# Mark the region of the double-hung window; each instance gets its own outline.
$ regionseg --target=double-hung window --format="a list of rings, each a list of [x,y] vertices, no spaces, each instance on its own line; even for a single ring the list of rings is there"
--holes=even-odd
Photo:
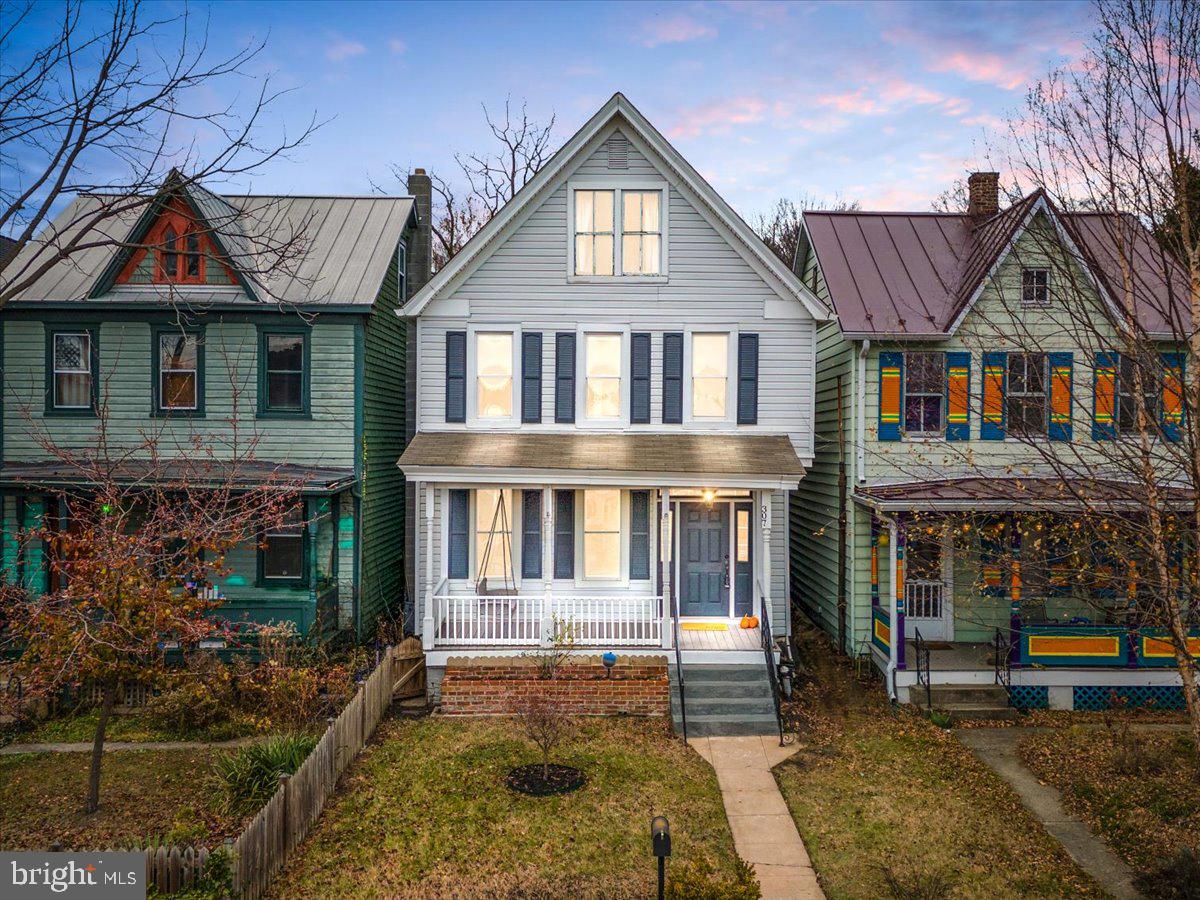
[[[260,359],[259,404],[260,415],[280,417],[306,417],[310,411],[310,391],[309,330],[297,329],[263,330],[260,335]]]
[[[513,490],[488,488],[475,490],[475,567],[477,579],[487,578],[503,582],[514,582],[516,578],[514,559],[514,523]]]
[[[626,275],[658,275],[660,271],[662,229],[660,209],[661,191],[640,191],[624,190],[622,194],[623,207],[622,224],[622,272]]]
[[[904,434],[915,436],[934,435],[942,433],[945,389],[945,355],[941,352],[911,352],[905,354],[904,417]]]
[[[474,333],[475,399],[475,417],[484,421],[501,421],[511,419],[514,414],[514,393],[515,373],[514,334],[510,331],[479,331]]]
[[[1117,428],[1121,434],[1139,433],[1139,425],[1137,408],[1138,374],[1142,379],[1141,392],[1150,432],[1154,430],[1159,419],[1159,405],[1161,393],[1161,382],[1143,367],[1139,373],[1136,359],[1128,355],[1121,354],[1116,381]]]
[[[68,412],[89,412],[95,410],[97,382],[95,337],[91,330],[65,330],[51,332],[50,339],[51,372],[50,409]]]
[[[610,276],[614,274],[614,190],[589,190],[574,191],[575,225],[575,260],[574,271],[576,275],[589,276]]]
[[[1007,360],[1006,414],[1009,432],[1016,436],[1041,436],[1047,433],[1048,410],[1047,397],[1047,358],[1045,353],[1008,353]]]
[[[1022,268],[1022,290],[1021,303],[1023,307],[1044,307],[1050,304],[1050,270],[1046,268],[1027,268]]]
[[[691,418],[696,419],[722,420],[728,418],[729,388],[730,334],[725,332],[701,333],[692,334],[690,371],[691,379]]]
[[[583,491],[582,536],[583,564],[583,578],[590,580],[615,580],[621,578],[621,544],[622,506],[620,489],[587,489]]]
[[[619,333],[587,333],[584,337],[584,349],[585,391],[584,404],[585,418],[589,420],[618,420],[622,415],[623,335]]]
[[[303,505],[297,504],[288,510],[280,520],[264,530],[260,552],[262,582],[267,585],[294,585],[304,582],[304,565],[305,519]]]
[[[180,412],[185,413],[196,413],[202,408],[202,343],[200,334],[193,331],[182,331],[176,328],[166,328],[156,332],[155,361],[156,383],[155,387],[156,411],[164,413]]]

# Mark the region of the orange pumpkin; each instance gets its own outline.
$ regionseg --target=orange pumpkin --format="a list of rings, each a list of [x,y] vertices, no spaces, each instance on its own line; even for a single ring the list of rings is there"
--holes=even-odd
[[[759,620],[756,616],[745,615],[740,621],[740,627],[744,629],[751,629],[759,627]]]

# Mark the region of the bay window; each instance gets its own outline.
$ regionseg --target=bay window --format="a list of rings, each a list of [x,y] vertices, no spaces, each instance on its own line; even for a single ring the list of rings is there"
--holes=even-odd
[[[477,419],[486,420],[500,420],[512,418],[514,411],[514,337],[512,332],[476,332],[475,337],[475,402]]]
[[[610,333],[586,334],[584,341],[585,369],[585,417],[592,420],[617,419],[621,417],[623,335]]]
[[[693,418],[727,419],[730,335],[726,333],[697,333],[692,335],[691,362],[691,414]]]
[[[583,577],[587,579],[614,580],[621,577],[621,491],[617,489],[588,489],[583,491],[582,541],[583,557]]]

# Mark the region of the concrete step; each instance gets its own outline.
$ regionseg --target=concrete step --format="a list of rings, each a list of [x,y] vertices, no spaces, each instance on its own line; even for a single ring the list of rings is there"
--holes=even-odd
[[[773,715],[768,717],[709,717],[701,719],[695,719],[689,715],[687,724],[689,737],[722,736],[746,736],[778,733],[778,725]],[[676,721],[676,729],[681,728],[680,722]]]
[[[934,706],[941,711],[950,714],[953,720],[995,720],[1014,721],[1021,718],[1020,711],[1010,706],[989,706],[972,704],[964,706],[960,705]]]
[[[766,715],[774,717],[774,703],[769,695],[750,698],[743,697],[725,698],[693,698],[689,693],[686,697],[686,708],[690,720],[702,718],[712,715]]]
[[[685,683],[685,693],[689,702],[706,698],[742,698],[757,697],[769,693],[769,688],[765,678],[762,682],[731,682],[707,681],[693,681],[688,677]],[[672,692],[678,692],[678,683],[673,681],[671,687]]]
[[[1008,694],[1004,687],[999,685],[932,685],[929,691],[934,707],[944,707],[950,705],[969,706],[976,705],[985,707],[1008,706]],[[923,686],[914,686],[909,690],[914,702],[923,705],[925,701],[925,690]]]
[[[734,665],[684,664],[684,677],[686,682],[699,681],[718,681],[723,682],[768,680],[764,663],[749,665]],[[675,678],[675,667],[672,663],[670,667],[671,676]]]

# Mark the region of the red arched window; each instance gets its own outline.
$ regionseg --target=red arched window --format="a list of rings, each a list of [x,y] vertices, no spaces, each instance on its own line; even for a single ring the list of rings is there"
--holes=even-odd
[[[169,225],[163,230],[160,253],[160,279],[164,281],[177,281],[178,273],[177,234],[173,226]]]

